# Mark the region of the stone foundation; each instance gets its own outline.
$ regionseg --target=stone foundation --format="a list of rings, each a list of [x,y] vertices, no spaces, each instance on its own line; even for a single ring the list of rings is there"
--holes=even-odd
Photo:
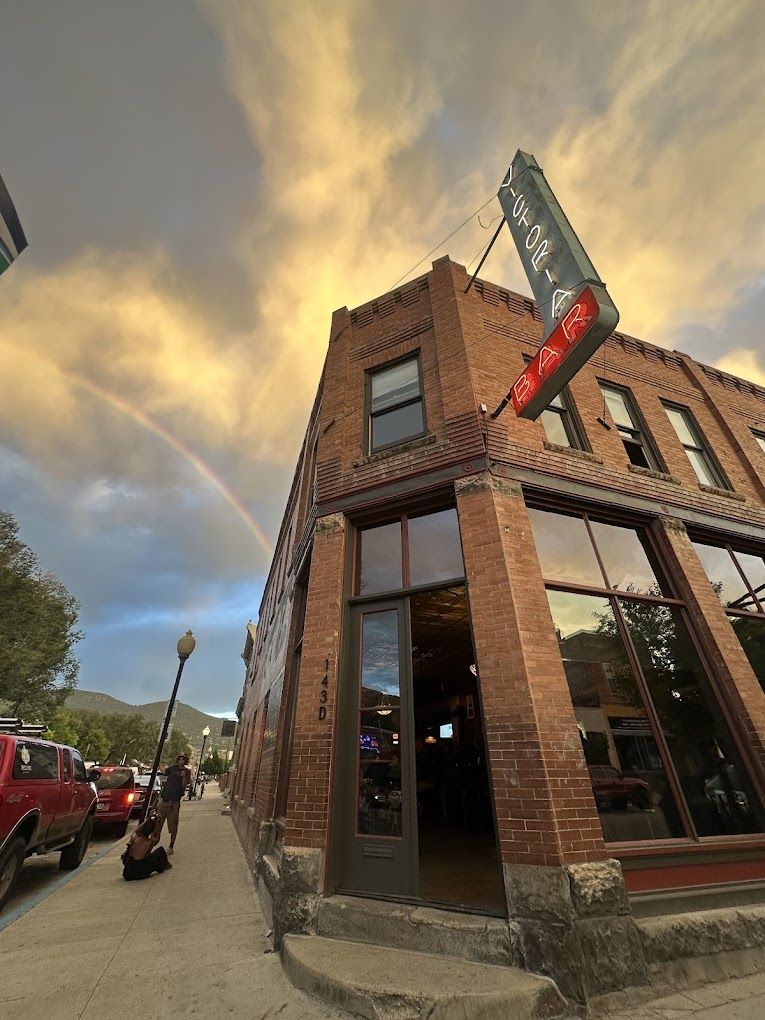
[[[603,862],[555,867],[524,865],[503,865],[510,923],[517,928],[519,937],[514,943],[519,957],[513,962],[529,970],[551,977],[566,997],[582,1003],[610,991],[648,983],[648,973],[640,933],[631,913],[618,860],[608,860]]]
[[[265,913],[271,924],[275,948],[279,947],[285,934],[308,934],[315,931],[323,881],[324,863],[324,854],[321,850],[298,848],[284,848],[279,859],[270,854],[261,855],[257,871],[258,893]]]

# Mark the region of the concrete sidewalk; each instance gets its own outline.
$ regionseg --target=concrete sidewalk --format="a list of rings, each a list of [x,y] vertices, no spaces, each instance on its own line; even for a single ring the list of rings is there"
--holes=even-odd
[[[183,803],[173,870],[141,882],[127,883],[121,878],[123,841],[0,933],[0,1016],[16,1016],[34,1020],[148,1020],[199,1015],[308,1020],[341,1016],[297,991],[285,978],[277,955],[268,951],[264,921],[230,818],[220,815],[224,802],[217,790],[209,787],[202,802]]]

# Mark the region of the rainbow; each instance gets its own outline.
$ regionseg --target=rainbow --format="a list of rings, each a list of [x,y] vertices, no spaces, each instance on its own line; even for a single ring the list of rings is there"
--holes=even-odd
[[[125,415],[150,433],[160,438],[191,465],[210,487],[214,489],[231,507],[241,519],[260,546],[269,561],[273,558],[273,549],[265,533],[254,517],[230,488],[211,468],[208,464],[167,429],[144,412],[120,396],[82,376],[55,365],[56,371],[75,385],[95,396],[112,408]],[[13,345],[1,340],[3,346],[13,349]],[[35,352],[33,356],[40,358]]]
[[[265,533],[252,514],[230,488],[212,469],[208,464],[165,427],[125,399],[80,375],[57,368],[62,375],[81,388],[100,399],[108,405],[128,417],[147,431],[161,439],[189,463],[211,488],[217,491],[239,516],[258,543],[270,562],[273,555],[273,550]]]

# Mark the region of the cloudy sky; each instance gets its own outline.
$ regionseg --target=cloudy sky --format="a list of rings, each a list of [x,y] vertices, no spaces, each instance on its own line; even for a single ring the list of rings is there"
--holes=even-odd
[[[31,245],[0,282],[0,504],[18,515],[24,539],[82,601],[81,686],[138,702],[166,696],[175,671],[175,641],[190,626],[199,642],[184,676],[183,700],[212,712],[232,709],[241,690],[245,623],[256,616],[267,566],[326,347],[331,311],[376,297],[495,192],[517,147],[535,153],[620,309],[622,330],[765,383],[765,10],[759,0],[561,0],[326,2],[259,0],[0,0],[0,166]],[[481,275],[505,286],[529,292],[508,233],[495,247]],[[469,263],[489,236],[475,218],[438,253]]]

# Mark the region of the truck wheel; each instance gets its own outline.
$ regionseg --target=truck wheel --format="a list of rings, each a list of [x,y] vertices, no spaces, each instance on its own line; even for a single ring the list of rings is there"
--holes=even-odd
[[[0,909],[2,908],[10,896],[21,871],[26,854],[26,842],[21,837],[12,841],[0,858]]]
[[[93,818],[91,814],[85,821],[74,841],[61,852],[59,865],[61,870],[75,870],[81,863],[86,853],[93,829]]]

